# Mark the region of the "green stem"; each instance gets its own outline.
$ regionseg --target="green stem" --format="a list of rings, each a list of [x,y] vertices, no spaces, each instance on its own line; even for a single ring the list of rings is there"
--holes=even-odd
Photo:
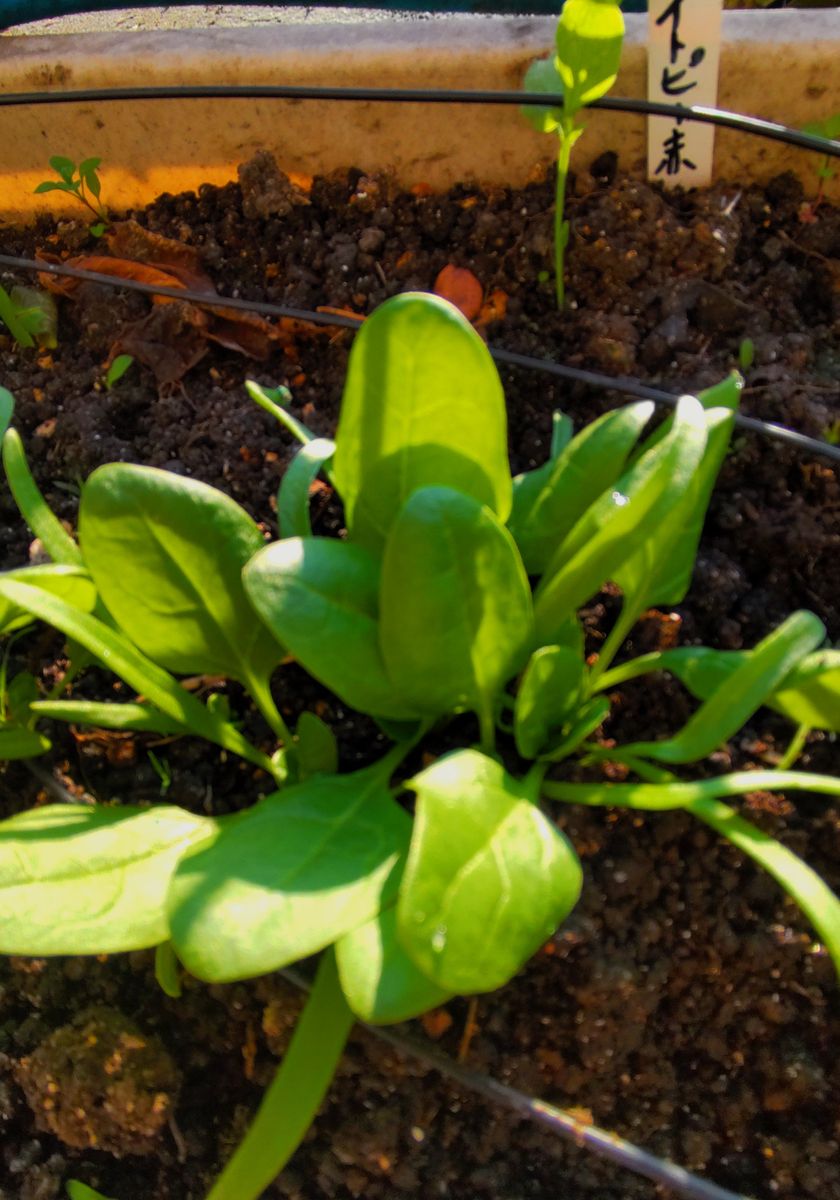
[[[571,156],[573,122],[564,123],[560,136],[557,166],[554,228],[555,264],[555,284],[558,310],[564,308],[565,298],[564,265],[566,245],[568,241],[568,225],[565,219],[565,196]]]
[[[271,694],[269,677],[249,673],[245,681],[246,686],[263,717],[284,748],[287,761],[291,764],[296,762],[297,755],[293,736],[277,707]]]
[[[296,1027],[287,1052],[244,1139],[209,1193],[207,1200],[257,1200],[285,1166],[311,1126],[335,1073],[354,1019],[341,991],[333,949],[328,949],[322,957],[310,996]]]
[[[802,752],[811,732],[811,726],[800,723],[786,751],[779,761],[776,769],[782,771],[789,770]]]
[[[602,690],[607,686],[604,682],[598,683],[599,680],[608,679],[615,674],[622,672],[622,667],[617,668],[615,673],[606,671],[635,623],[635,615],[624,606],[603,647],[590,671],[590,691]],[[634,658],[628,666],[632,666],[642,660]],[[625,679],[633,676],[624,675]]]
[[[811,773],[775,769],[739,772],[699,781],[679,781],[661,784],[580,784],[552,781],[543,784],[542,793],[551,799],[593,806],[623,807],[651,811],[661,811],[685,807],[695,802],[759,791],[807,791],[840,797],[840,777]]]
[[[666,668],[659,665],[664,653],[658,651],[640,656],[609,670],[604,671],[597,679],[597,688],[593,690],[605,691],[617,686],[622,683],[641,675]]]

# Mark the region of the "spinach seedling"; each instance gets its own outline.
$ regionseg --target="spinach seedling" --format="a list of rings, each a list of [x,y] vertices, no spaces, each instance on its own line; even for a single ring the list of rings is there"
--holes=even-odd
[[[555,132],[559,141],[556,176],[554,238],[555,252],[555,283],[558,308],[563,308],[565,294],[564,271],[565,250],[570,236],[569,222],[565,218],[565,197],[572,148],[585,129],[578,119],[582,109],[607,93],[615,82],[620,62],[624,31],[624,23],[619,0],[565,0],[556,31],[556,53],[552,58],[535,61],[527,71],[523,85],[525,91],[563,94],[563,108],[522,107],[524,116],[539,132]]]
[[[127,354],[120,354],[115,357],[108,367],[105,377],[105,384],[107,389],[111,390],[127,372],[134,362],[134,356]]]
[[[0,914],[0,951],[17,954],[96,954],[155,947],[160,986],[175,995],[182,968],[208,983],[247,979],[321,953],[310,999],[251,1128],[209,1193],[209,1200],[256,1200],[294,1152],[323,1100],[354,1019],[384,1024],[409,1018],[459,995],[503,987],[571,912],[581,891],[582,869],[574,848],[550,816],[555,802],[688,810],[766,868],[797,901],[840,967],[840,903],[807,864],[736,814],[721,798],[762,787],[840,794],[840,779],[788,770],[739,773],[686,784],[675,770],[710,755],[766,702],[802,729],[840,727],[840,668],[815,615],[797,612],[752,650],[731,658],[703,648],[612,665],[634,623],[650,606],[678,604],[686,594],[708,499],[731,434],[741,384],[735,375],[698,397],[684,396],[653,432],[648,401],[612,411],[577,433],[562,414],[556,418],[549,461],[512,479],[501,381],[487,347],[456,308],[440,298],[407,293],[389,300],[366,321],[353,344],[335,440],[315,437],[282,406],[286,397],[251,384],[250,394],[302,442],[276,498],[281,538],[269,544],[238,505],[212,488],[153,469],[114,463],[96,470],[82,489],[78,545],[53,518],[30,479],[13,429],[4,438],[6,469],[19,505],[57,564],[72,562],[93,591],[81,604],[13,571],[0,577],[0,599],[60,630],[145,698],[120,704],[54,700],[30,703],[32,714],[109,727],[201,736],[266,771],[266,795],[245,811],[213,818],[161,803],[152,807],[44,806],[0,822],[0,877],[16,901]],[[347,706],[374,718],[394,744],[379,760],[360,770],[339,773],[336,739],[316,716],[304,713],[292,735],[270,700],[270,672],[289,655]],[[675,673],[701,699],[696,713],[671,736],[606,747],[597,735],[624,678],[658,669]],[[177,679],[199,673],[237,678],[250,692],[279,750],[245,741],[220,699],[202,705]],[[577,611],[608,580],[620,586],[623,608],[596,661],[587,661]],[[344,539],[315,536],[309,518],[310,484],[320,472],[328,476],[343,502],[348,532]],[[636,784],[568,784],[554,771],[568,759],[623,762]],[[467,736],[412,774],[405,764],[410,751],[459,713]]]
[[[93,214],[95,222],[89,229],[94,237],[100,237],[110,225],[110,218],[107,207],[101,201],[101,184],[98,171],[102,160],[97,157],[87,158],[77,165],[73,160],[63,156],[54,156],[49,159],[49,164],[58,176],[58,180],[44,180],[34,190],[35,194],[42,194],[55,191],[60,191],[73,196]]]

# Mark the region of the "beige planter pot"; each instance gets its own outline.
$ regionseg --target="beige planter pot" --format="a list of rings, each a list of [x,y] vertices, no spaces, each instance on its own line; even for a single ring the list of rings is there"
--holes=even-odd
[[[286,170],[311,173],[354,164],[368,171],[391,170],[404,183],[442,187],[459,180],[520,184],[552,154],[553,140],[533,132],[514,107],[227,100],[93,103],[0,108],[0,216],[7,221],[61,208],[61,196],[33,197],[34,185],[49,175],[48,156],[102,157],[103,198],[115,209],[145,203],[164,190],[174,192],[234,179],[236,165],[261,148],[271,149]],[[0,91],[18,92],[118,86],[216,83],[268,83],[511,89],[519,87],[527,64],[551,49],[555,19],[457,16],[443,20],[271,26],[180,31],[0,38]],[[725,13],[719,106],[798,126],[840,111],[840,10]],[[715,175],[737,181],[762,180],[784,169],[794,169],[810,187],[816,186],[815,155],[744,134],[717,131]],[[594,111],[578,153],[585,163],[604,149],[618,150],[623,168],[641,174],[645,169],[644,119]],[[644,97],[646,17],[631,15],[616,95]]]

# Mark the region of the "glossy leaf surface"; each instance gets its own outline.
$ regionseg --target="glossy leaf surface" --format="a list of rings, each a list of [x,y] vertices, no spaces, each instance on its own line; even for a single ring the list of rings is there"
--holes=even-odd
[[[508,525],[517,543],[529,574],[541,574],[560,545],[586,511],[620,475],[630,452],[654,411],[652,402],[639,402],[606,414],[585,427],[562,451],[558,457],[538,469],[515,478],[512,513]]]
[[[444,1003],[451,998],[451,993],[440,988],[423,974],[405,952],[398,938],[396,910],[393,906],[382,911],[374,918],[346,934],[336,943],[336,956],[342,989],[352,1010],[360,1019],[373,1024],[388,1024],[410,1019]]]
[[[15,429],[11,428],[4,433],[2,444],[2,460],[11,491],[21,514],[33,533],[40,539],[45,551],[54,562],[78,566],[82,566],[82,557],[79,548],[47,504],[29,469],[20,436]]]
[[[307,537],[312,535],[309,513],[309,496],[311,487],[319,473],[332,457],[335,451],[335,443],[326,438],[317,438],[301,447],[285,471],[278,493],[277,501],[278,523],[281,537]]]
[[[496,368],[482,339],[453,305],[437,297],[408,293],[390,299],[364,322],[351,352],[336,441],[334,473],[353,540],[378,552],[397,513],[416,489],[439,485],[454,488],[489,506],[504,522],[511,508],[511,483],[507,452],[504,396]]]
[[[586,105],[606,94],[614,83],[619,69],[624,31],[624,23],[619,0],[565,0],[556,32],[557,57],[556,64],[564,86],[566,116],[570,116]]]
[[[244,585],[257,614],[308,671],[354,709],[378,716],[407,720],[416,715],[387,678],[380,650],[377,611],[380,567],[375,559],[360,547],[330,538],[290,538],[267,546],[250,562],[243,575]]]
[[[491,511],[472,498],[447,488],[426,488],[413,494],[394,522],[384,553],[380,598],[381,647],[386,669],[395,686],[422,712],[433,716],[459,709],[471,709],[490,717],[496,691],[523,663],[533,635],[531,593],[521,560],[511,537]]]
[[[411,847],[398,902],[398,934],[403,947],[423,973],[444,989],[457,993],[484,992],[504,985],[555,930],[576,903],[581,888],[581,867],[569,842],[542,814],[528,785],[510,776],[498,762],[474,750],[462,750],[437,761],[409,782],[418,797]]]
[[[37,955],[110,953],[152,947],[169,937],[164,905],[168,884],[179,858],[211,834],[215,823],[176,807],[160,806],[147,809],[61,804],[32,809],[0,823],[0,950],[7,954]]]
[[[534,653],[526,666],[517,695],[514,713],[514,730],[517,749],[524,758],[534,758],[544,749],[552,734],[558,731],[579,703],[584,687],[585,667],[582,657],[567,647],[555,645],[541,648]]]
[[[265,798],[252,808],[225,821],[213,843],[180,863],[170,890],[169,909],[173,946],[190,973],[209,981],[228,981],[263,974],[319,951],[353,928],[373,918],[396,889],[396,868],[408,840],[409,818],[391,798],[382,769],[374,768],[342,776],[318,776]]]
[[[84,568],[59,564],[39,564],[2,573],[0,578],[18,582],[41,589],[61,598],[71,606],[85,612],[92,612],[96,602],[96,591],[93,583]],[[5,635],[32,623],[34,616],[5,598],[0,597],[0,634]]]
[[[265,543],[260,530],[243,509],[223,493],[200,482],[157,469],[124,464],[111,464],[94,471],[83,490],[80,512],[80,539],[84,557],[107,609],[126,634],[149,658],[174,672],[186,674],[219,674],[246,682],[253,673],[264,678],[280,660],[282,650],[255,618],[241,583],[242,568]]]

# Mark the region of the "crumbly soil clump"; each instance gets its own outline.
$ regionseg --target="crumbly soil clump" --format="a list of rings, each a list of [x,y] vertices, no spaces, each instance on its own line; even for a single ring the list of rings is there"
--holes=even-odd
[[[609,155],[579,177],[569,206],[568,307],[557,314],[551,281],[551,183],[540,180],[518,192],[462,186],[441,197],[418,185],[411,194],[355,170],[299,187],[263,161],[247,165],[238,184],[160,200],[134,216],[143,226],[193,246],[220,293],[310,309],[325,305],[366,314],[394,292],[430,288],[449,262],[473,271],[498,317],[484,325],[491,344],[684,392],[712,385],[737,363],[745,340],[753,346],[742,410],[820,438],[840,435],[840,212],[825,203],[813,212],[793,177],[678,196],[617,177]],[[562,808],[555,813],[585,864],[584,897],[568,922],[507,989],[480,1000],[469,1065],[567,1108],[756,1200],[840,1200],[839,1018],[833,968],[809,928],[773,882],[683,813],[641,814]],[[299,999],[282,979],[211,988],[188,979],[177,1002],[157,989],[148,953],[97,960],[0,960],[0,1200],[52,1200],[74,1176],[121,1200],[199,1200],[240,1137],[284,1046]],[[137,461],[193,476],[225,489],[276,536],[274,494],[295,446],[244,393],[244,378],[291,387],[294,413],[320,434],[334,433],[351,334],[296,331],[263,363],[215,345],[176,387],[160,393],[150,372],[136,364],[111,391],[103,385],[103,362],[125,325],[149,312],[145,298],[88,284],[60,306],[62,337],[55,351],[25,354],[0,335],[0,382],[17,396],[17,420],[41,488],[63,518],[74,524],[79,481],[103,461]],[[317,1126],[267,1197],[396,1200],[402,1197],[643,1200],[651,1186],[481,1102],[416,1062],[356,1032]],[[840,639],[840,484],[831,463],[739,430],[713,497],[690,595],[674,612],[648,614],[632,635],[634,654],[676,642],[748,648],[797,606],[811,608]],[[156,802],[163,786],[143,738],[56,729],[48,771],[98,801]],[[563,408],[579,426],[620,401],[619,395],[518,368],[504,368],[513,468],[532,468],[547,457],[553,409]],[[252,804],[264,784],[250,769],[191,739],[162,748],[171,780],[165,798],[200,812],[227,813]],[[755,795],[744,801],[745,814],[806,858],[835,888],[840,887],[840,806],[822,798]],[[290,666],[277,673],[274,689],[287,718],[315,710],[337,730],[343,770],[377,757],[385,743],[375,730]],[[622,686],[604,735],[628,741],[673,729],[691,713],[691,701],[676,683],[659,677]],[[793,730],[763,709],[712,763],[715,770],[772,764]],[[33,230],[0,234],[5,252],[95,252],[83,225],[42,223]],[[107,1127],[108,1062],[124,1036],[142,1041],[150,1058],[131,1077],[129,1098]],[[20,660],[48,685],[63,668],[61,641],[45,630],[18,644]],[[0,770],[0,810],[6,816],[42,798],[42,782],[19,763]],[[3,568],[26,562],[31,541],[5,491],[0,497]],[[456,1055],[467,1016],[460,999],[415,1031]],[[618,610],[609,588],[582,613],[590,649],[597,650]],[[815,734],[800,763],[804,769],[840,772],[837,743]],[[316,531],[338,533],[342,515],[327,487],[311,498]],[[119,698],[127,689],[92,671],[76,687],[78,697]],[[234,685],[226,690],[248,733],[266,735]],[[90,1022],[105,1022],[95,1062],[83,1045]],[[54,1093],[71,1107],[48,1118],[43,1101]]]

